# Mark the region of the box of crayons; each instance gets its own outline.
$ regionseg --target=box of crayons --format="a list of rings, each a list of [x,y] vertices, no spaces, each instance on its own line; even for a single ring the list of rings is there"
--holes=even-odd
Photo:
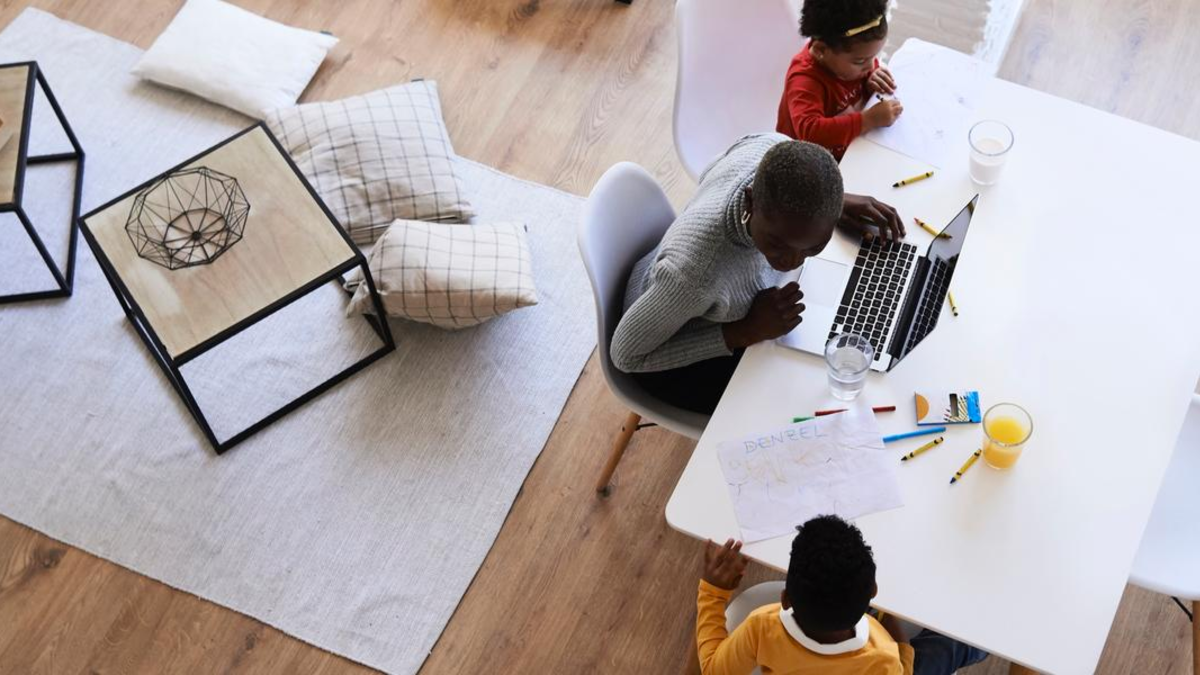
[[[952,392],[946,391],[915,392],[916,424],[921,425],[936,425],[962,423],[980,423],[982,418],[978,391]]]

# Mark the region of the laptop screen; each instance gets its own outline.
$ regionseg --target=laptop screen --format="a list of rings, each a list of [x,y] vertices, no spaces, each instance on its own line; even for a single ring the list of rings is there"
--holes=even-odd
[[[921,262],[922,266],[908,295],[901,319],[901,330],[894,336],[891,351],[894,358],[889,368],[894,366],[909,353],[935,328],[967,235],[969,225],[979,198],[977,194],[955,217],[930,244],[927,255]]]

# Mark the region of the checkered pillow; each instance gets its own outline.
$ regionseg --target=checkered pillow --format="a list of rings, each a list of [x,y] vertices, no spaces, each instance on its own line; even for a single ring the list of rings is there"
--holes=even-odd
[[[379,291],[385,312],[389,315],[431,324],[446,329],[459,329],[476,325],[512,310],[538,304],[524,225],[508,223],[489,225],[450,225],[398,220],[383,235],[369,254],[369,268]],[[355,277],[347,280],[347,289],[356,289],[347,313],[370,313],[374,310],[365,284]]]
[[[456,167],[456,158],[443,120],[435,81],[418,81],[336,101],[306,104],[278,109],[267,114],[265,121],[327,205],[349,233],[354,242],[364,247],[370,246],[396,218],[466,223],[474,214]]]

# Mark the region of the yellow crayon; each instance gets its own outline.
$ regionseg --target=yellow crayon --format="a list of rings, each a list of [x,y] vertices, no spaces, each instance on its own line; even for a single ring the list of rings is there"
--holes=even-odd
[[[932,170],[922,174],[901,180],[893,184],[893,188],[897,188],[911,184],[931,177],[935,174]]]
[[[953,237],[947,233],[940,233],[926,222],[914,217],[914,221],[922,228],[935,237],[949,239]]]
[[[901,458],[901,462],[906,461],[911,459],[943,442],[944,437],[938,437],[938,438],[918,448]]]
[[[955,475],[955,476],[951,478],[950,483],[952,485],[963,477],[962,476],[966,473],[982,454],[982,448],[980,448],[966,461]]]
[[[957,317],[959,313],[958,309],[953,296],[952,292],[948,291],[947,294],[947,299],[953,315]]]

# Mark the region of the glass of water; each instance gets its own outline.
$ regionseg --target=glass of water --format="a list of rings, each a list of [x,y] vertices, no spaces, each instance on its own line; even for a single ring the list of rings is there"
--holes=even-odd
[[[990,186],[998,181],[1015,140],[1012,130],[1002,122],[994,120],[984,120],[971,127],[968,138],[971,147],[969,173],[973,182],[982,186]]]
[[[865,384],[867,373],[874,357],[874,349],[867,339],[857,334],[844,333],[830,339],[825,350],[829,382],[833,398],[844,401],[852,401],[859,395]]]

